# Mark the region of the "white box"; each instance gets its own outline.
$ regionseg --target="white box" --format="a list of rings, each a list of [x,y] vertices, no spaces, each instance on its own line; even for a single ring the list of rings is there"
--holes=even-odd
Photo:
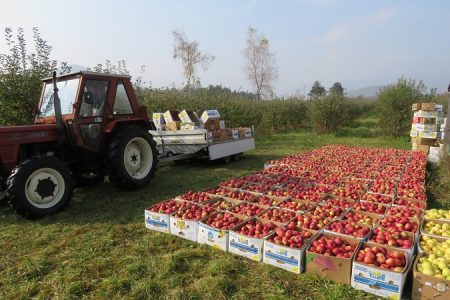
[[[263,253],[263,262],[286,270],[294,273],[299,274],[303,272],[305,263],[304,262],[306,249],[309,247],[310,243],[314,238],[314,236],[304,244],[302,248],[294,248],[286,247],[282,245],[278,245],[269,241],[266,239],[264,240]]]
[[[184,110],[178,114],[178,116],[180,119],[182,123],[194,123],[199,122],[197,114],[193,111],[189,110]]]
[[[213,119],[219,119],[220,117],[220,115],[218,111],[216,110],[205,110],[202,114],[200,118],[203,123],[206,123],[208,120]]]
[[[166,233],[170,233],[170,215],[166,214],[156,213],[158,212],[152,212],[148,210],[145,210],[145,220],[146,228],[153,230],[162,232]]]
[[[164,113],[153,113],[152,115],[152,119],[155,126],[157,130],[163,130],[164,128],[165,120],[163,114]]]
[[[180,219],[173,216],[170,216],[170,233],[177,236],[196,242],[197,242],[198,230],[198,221]]]
[[[412,130],[421,131],[440,131],[441,126],[436,124],[412,124]]]
[[[251,137],[252,137],[252,132],[251,128],[244,128],[244,137],[248,138]]]
[[[226,128],[225,124],[225,120],[219,120],[219,128],[221,129],[225,129]]]
[[[443,117],[443,113],[442,112],[434,111],[425,111],[419,110],[414,112],[414,117],[429,118],[441,118]]]
[[[418,137],[419,133],[417,130],[411,130],[410,133],[410,137]]]
[[[409,273],[413,260],[413,259],[406,256],[407,263],[402,273],[363,264],[353,260],[352,268],[351,283],[352,287],[375,295],[392,299],[401,299],[407,274]]]
[[[429,131],[418,131],[418,137],[422,138],[439,139],[442,137],[442,133],[441,132]]]
[[[232,138],[235,139],[239,139],[239,130],[235,129],[232,129]]]
[[[264,241],[262,238],[254,238],[239,234],[233,231],[229,231],[229,242],[228,251],[235,254],[243,256],[256,261],[261,262],[262,260],[262,253]]]
[[[442,112],[443,110],[443,105],[441,104],[436,104],[435,106],[435,110],[439,112]]]
[[[227,230],[223,230],[215,228],[201,222],[199,222],[198,227],[198,236],[197,241],[202,244],[206,244],[214,248],[219,249],[224,251],[228,251],[228,245],[229,233]]]

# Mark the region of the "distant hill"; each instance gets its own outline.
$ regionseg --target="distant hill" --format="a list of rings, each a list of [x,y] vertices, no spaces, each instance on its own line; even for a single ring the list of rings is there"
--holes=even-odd
[[[350,91],[345,94],[350,97],[355,97],[362,96],[362,97],[374,99],[377,98],[377,94],[379,91],[381,87],[382,86],[368,86],[370,87],[366,87]]]

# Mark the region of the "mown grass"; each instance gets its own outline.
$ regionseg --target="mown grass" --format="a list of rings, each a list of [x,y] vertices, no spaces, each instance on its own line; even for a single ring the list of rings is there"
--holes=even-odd
[[[223,180],[251,173],[262,168],[264,161],[329,144],[345,144],[363,146],[408,149],[411,145],[406,141],[381,138],[363,138],[328,135],[318,136],[308,131],[262,137],[257,139],[257,150],[245,155],[243,160],[226,165],[207,161],[197,161],[179,165],[172,163],[161,165],[152,183],[140,191],[122,192],[105,183],[90,188],[76,189],[70,205],[61,213],[35,221],[27,220],[17,215],[8,207],[0,207],[0,298],[11,299],[47,298],[66,299],[130,298],[141,299],[361,299],[369,299],[373,297],[346,286],[334,283],[324,278],[307,274],[297,275],[269,266],[175,237],[145,229],[143,214],[144,208],[152,204],[190,190],[199,190],[214,186]]]

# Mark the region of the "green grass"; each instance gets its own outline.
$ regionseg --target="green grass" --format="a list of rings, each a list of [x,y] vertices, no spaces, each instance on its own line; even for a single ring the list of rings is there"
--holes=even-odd
[[[330,144],[346,144],[358,146],[383,147],[409,149],[410,145],[407,141],[382,138],[364,138],[328,135],[319,136],[306,131],[258,138],[256,150],[245,155],[243,160],[226,165],[205,161],[188,162],[182,165],[171,163],[160,165],[155,178],[150,185],[140,191],[124,192],[116,189],[107,183],[84,189],[76,189],[72,201],[63,212],[37,221],[29,221],[16,214],[8,207],[0,207],[0,298],[12,299],[47,298],[77,299],[82,298],[101,298],[114,299],[125,298],[148,299],[262,299],[359,299],[372,297],[346,286],[334,283],[324,278],[307,274],[295,275],[283,270],[217,250],[172,236],[147,230],[144,225],[143,210],[152,204],[190,190],[199,190],[214,186],[223,180],[251,173],[262,168],[265,161]]]

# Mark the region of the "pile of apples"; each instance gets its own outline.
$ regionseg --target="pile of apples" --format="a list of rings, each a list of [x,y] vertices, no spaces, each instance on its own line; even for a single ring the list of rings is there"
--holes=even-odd
[[[215,202],[211,203],[204,204],[206,205],[204,206],[210,206],[215,209],[220,210],[227,210],[231,208],[235,205],[234,203],[223,199],[221,199]]]
[[[424,223],[424,227],[423,229],[424,233],[434,235],[450,238],[450,222],[439,223],[432,221],[427,221]]]
[[[424,218],[428,220],[431,219],[446,220],[450,220],[450,210],[438,209],[431,209],[425,211]]]
[[[281,203],[280,203],[279,207],[282,208],[290,209],[291,210],[304,212],[309,210],[316,206],[316,204],[312,202],[306,201],[289,199]]]
[[[183,208],[191,206],[192,204],[188,202],[184,201],[177,201],[173,199],[156,204],[149,209],[152,212],[164,214],[171,214]]]
[[[177,211],[174,215],[177,218],[187,220],[192,220],[197,221],[203,218],[216,211],[211,207],[207,207],[201,206],[195,204],[185,209]]]
[[[432,254],[426,256],[420,257],[417,266],[417,271],[424,274],[443,279],[450,280],[450,259],[443,257],[437,257]]]
[[[266,236],[272,232],[276,227],[273,223],[270,222],[265,224],[259,220],[253,218],[245,222],[240,228],[235,231],[238,233],[247,236],[257,238],[261,238]]]
[[[218,229],[227,230],[234,228],[238,224],[243,221],[243,220],[232,214],[228,212],[220,212],[210,216],[204,223],[205,223],[210,226]]]
[[[362,249],[357,253],[356,257],[356,261],[362,263],[373,266],[385,269],[392,270],[396,272],[403,272],[406,265],[406,258],[405,254],[399,251],[393,250],[388,250],[387,248],[378,246],[363,245]]]
[[[380,178],[373,181],[370,186],[369,189],[370,192],[382,194],[387,195],[393,195],[395,194],[396,182],[394,179]]]
[[[355,223],[359,223],[371,227],[378,223],[380,219],[376,217],[372,217],[363,213],[355,211],[350,211],[345,214],[343,218],[344,220],[348,220]]]
[[[408,207],[404,207],[394,206],[390,208],[387,210],[386,215],[398,217],[402,217],[400,216],[407,217],[420,218],[422,214],[422,210],[416,208]]]
[[[329,224],[326,228],[326,229],[336,233],[348,235],[353,236],[358,238],[362,238],[366,237],[369,233],[371,229],[369,227],[356,223],[346,220],[339,220]]]
[[[326,205],[318,205],[312,209],[312,210],[308,213],[314,216],[318,216],[322,218],[337,218],[344,212],[343,208],[329,204],[324,204]]]
[[[420,248],[426,253],[435,255],[437,257],[446,257],[444,258],[450,259],[450,239],[446,239],[445,241],[441,241],[434,238],[426,235],[422,235],[419,244]]]
[[[242,179],[229,179],[231,180],[224,181],[220,183],[220,186],[224,186],[234,188],[240,188],[248,184],[249,182],[249,181]]]
[[[308,250],[309,251],[314,253],[321,254],[327,256],[332,256],[342,258],[351,258],[356,248],[357,243],[350,243],[345,240],[341,237],[337,236],[331,236],[321,235],[318,239],[314,240]]]
[[[338,196],[334,196],[332,197],[326,197],[322,199],[320,203],[327,204],[328,204],[346,209],[348,209],[352,207],[355,202],[354,200],[343,198]]]
[[[208,201],[212,199],[212,197],[206,193],[204,192],[198,192],[190,191],[186,193],[179,196],[177,197],[179,198],[188,201],[199,203]]]
[[[278,245],[282,245],[287,247],[300,249],[308,242],[313,235],[311,232],[299,229],[295,227],[295,222],[294,225],[289,227],[287,226],[281,228],[277,228],[274,235],[270,236],[267,241],[274,243]]]
[[[282,202],[285,200],[282,200],[263,195],[263,196],[257,198],[254,202],[260,205],[267,206],[277,206]]]
[[[295,211],[282,209],[275,208],[271,208],[266,211],[259,216],[261,219],[265,219],[274,222],[281,223],[285,223],[293,219],[296,215]]]
[[[238,214],[245,216],[252,217],[261,214],[265,209],[257,205],[249,203],[244,202],[233,207],[230,211],[230,212]]]
[[[298,215],[296,219],[297,227],[315,230],[319,230],[323,228],[331,222],[333,220],[330,218],[324,218],[316,216],[314,216],[306,214],[300,214],[302,215]]]
[[[353,206],[353,210],[354,209],[358,211],[363,211],[373,213],[373,214],[384,215],[387,209],[388,208],[384,205],[380,203],[361,201],[360,202],[356,202]]]
[[[221,196],[226,197],[242,201],[247,201],[252,202],[256,197],[256,196],[250,193],[242,191],[229,191]]]
[[[253,192],[262,194],[266,194],[273,189],[271,185],[255,184],[250,184],[245,187],[244,190]]]
[[[389,196],[379,194],[367,193],[361,197],[361,200],[369,202],[381,203],[382,204],[391,205],[393,201],[393,198]]]
[[[419,224],[413,220],[409,218],[405,217],[401,217],[385,216],[380,222],[380,226],[381,226],[385,228],[393,230],[397,230],[398,232],[407,231],[411,232],[415,232],[419,229]]]
[[[395,198],[393,204],[396,206],[405,206],[410,208],[423,209],[421,210],[425,209],[426,205],[426,202],[418,201],[414,200],[410,200],[403,198]]]
[[[393,247],[408,249],[412,248],[414,244],[414,237],[412,234],[408,234],[406,231],[398,232],[396,228],[392,229],[387,229],[383,227],[378,227],[373,230],[373,234],[370,240],[376,243],[386,245]]]

